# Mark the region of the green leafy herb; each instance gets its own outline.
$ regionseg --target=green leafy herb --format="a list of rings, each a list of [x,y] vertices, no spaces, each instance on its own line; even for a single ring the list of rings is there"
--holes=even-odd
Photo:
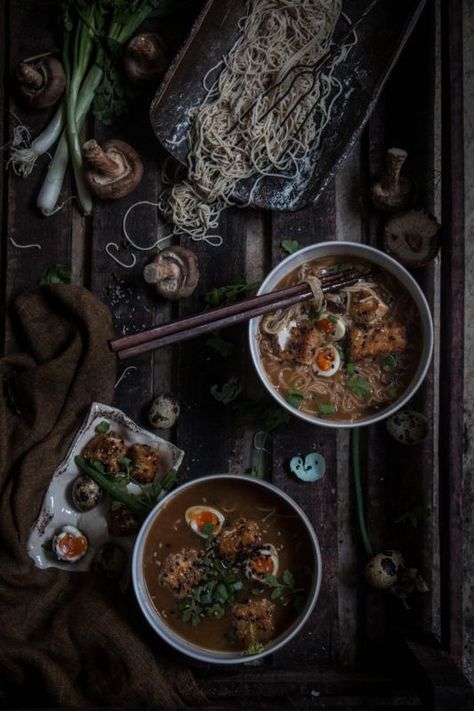
[[[282,248],[286,253],[291,254],[295,253],[300,247],[299,242],[296,240],[284,240],[280,243]]]
[[[201,530],[201,533],[208,537],[212,535],[213,535],[216,526],[215,524],[211,522],[206,522],[208,523],[205,523]]]
[[[348,262],[343,262],[345,263],[337,263],[328,268],[328,273],[331,274],[336,274],[344,272],[349,270],[353,268],[352,264]]]
[[[321,312],[319,311],[311,311],[307,314],[309,318],[314,320],[319,321],[321,317]]]
[[[254,478],[259,479],[263,479],[264,477],[264,471],[262,467],[263,466],[255,465],[246,470],[245,473]]]
[[[337,411],[337,407],[335,404],[329,403],[319,403],[317,407],[318,413],[320,416],[324,416],[336,413]]]
[[[351,362],[348,362],[346,366],[346,370],[348,375],[350,375],[350,376],[355,374],[357,369],[356,368],[355,364]]]
[[[337,324],[338,322],[338,317],[334,315],[330,314],[332,315],[329,315],[328,320],[333,324]]]
[[[204,302],[207,308],[212,308],[233,303],[246,292],[253,289],[258,285],[254,284],[248,284],[245,280],[241,279],[234,283],[226,286],[216,287],[206,292],[204,296]]]
[[[259,654],[263,652],[265,648],[263,644],[259,642],[253,641],[255,642],[251,642],[247,648],[244,653],[245,656],[253,656]]]
[[[264,593],[264,589],[263,588],[259,588],[255,587],[251,589],[251,593],[255,596],[260,596]]]
[[[96,433],[100,434],[104,434],[108,432],[110,428],[110,424],[106,421],[102,421],[96,425],[95,429]]]
[[[235,348],[233,344],[222,337],[219,332],[214,332],[211,336],[206,342],[206,346],[207,346],[216,352],[224,358],[229,357],[233,352]]]
[[[39,285],[50,284],[71,283],[71,272],[68,266],[61,264],[53,264],[43,269],[40,276]]]
[[[417,505],[410,510],[405,513],[401,516],[395,521],[396,524],[403,523],[409,523],[415,528],[416,528],[431,516],[431,508],[428,506]]]
[[[287,599],[305,591],[301,588],[295,588],[295,580],[293,575],[287,568],[283,574],[282,581],[281,583],[275,575],[267,575],[264,580],[265,584],[272,590],[271,597],[272,600],[285,602]]]
[[[381,367],[384,372],[390,372],[396,368],[397,366],[397,360],[395,356],[391,354],[386,356],[380,361],[380,363]]]
[[[290,388],[287,393],[286,399],[289,404],[293,407],[297,409],[299,408],[301,404],[304,399],[304,395],[300,392],[294,389]]]
[[[346,387],[350,389],[355,395],[363,397],[368,397],[372,393],[372,389],[368,381],[361,377],[356,375],[355,375],[346,383]]]
[[[210,391],[215,400],[226,405],[235,400],[242,391],[242,387],[240,381],[236,376],[232,376],[229,380],[220,387],[216,384],[211,386]]]

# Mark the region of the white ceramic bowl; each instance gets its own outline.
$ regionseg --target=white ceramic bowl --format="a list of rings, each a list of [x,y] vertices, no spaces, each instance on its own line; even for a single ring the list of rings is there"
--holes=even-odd
[[[132,576],[135,593],[142,612],[154,631],[173,647],[184,654],[204,662],[219,664],[237,664],[259,659],[280,649],[296,635],[306,622],[315,606],[320,591],[322,570],[320,549],[316,534],[308,518],[301,508],[284,492],[272,484],[246,476],[221,474],[199,478],[183,484],[159,502],[146,519],[140,531],[135,544],[132,562]],[[188,641],[171,629],[157,612],[153,604],[144,581],[143,560],[145,541],[154,522],[166,505],[182,492],[200,483],[215,480],[229,479],[234,482],[240,477],[247,485],[264,488],[282,500],[295,511],[306,529],[313,553],[314,574],[305,609],[289,629],[266,646],[263,653],[252,656],[245,656],[240,653],[213,651],[195,645]]]
[[[285,276],[304,263],[314,259],[332,256],[361,258],[380,267],[395,277],[410,294],[418,308],[422,329],[422,351],[418,367],[409,386],[399,398],[386,408],[372,415],[353,422],[319,418],[305,413],[291,406],[274,388],[270,382],[261,361],[257,337],[260,318],[254,318],[249,323],[249,337],[252,360],[260,378],[272,397],[284,408],[299,418],[311,423],[334,428],[350,428],[369,425],[389,417],[409,401],[420,386],[427,373],[431,360],[433,349],[433,322],[427,301],[419,286],[409,272],[395,260],[386,254],[372,247],[359,243],[339,241],[330,241],[311,245],[289,256],[274,268],[263,282],[258,293],[261,294],[274,290]]]

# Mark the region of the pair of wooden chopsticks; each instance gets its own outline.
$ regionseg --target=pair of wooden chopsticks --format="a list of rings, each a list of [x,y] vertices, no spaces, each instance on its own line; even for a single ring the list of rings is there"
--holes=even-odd
[[[288,307],[312,298],[313,294],[307,283],[299,283],[286,288],[246,299],[236,303],[213,309],[130,335],[117,338],[110,341],[110,346],[120,360],[141,355],[150,351],[177,343],[186,341],[214,331],[247,321],[257,316]],[[322,292],[336,291],[342,288],[373,277],[373,271],[362,272],[351,269],[341,273],[326,276],[321,280]]]

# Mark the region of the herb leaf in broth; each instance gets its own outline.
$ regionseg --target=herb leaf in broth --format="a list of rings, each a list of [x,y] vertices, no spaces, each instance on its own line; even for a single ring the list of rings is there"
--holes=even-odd
[[[349,262],[345,262],[341,263],[336,263],[330,266],[327,271],[328,274],[338,274],[349,270],[353,268],[353,264]]]
[[[304,395],[300,392],[294,389],[290,388],[287,393],[286,397],[286,401],[294,408],[299,409],[300,406],[304,399]]]
[[[398,363],[396,357],[392,354],[391,354],[384,357],[380,362],[381,369],[385,372],[390,372],[397,368]]]
[[[201,529],[201,533],[208,537],[213,535],[216,526],[213,522],[208,522],[204,524]]]
[[[271,598],[273,600],[283,600],[303,592],[303,588],[295,588],[295,582],[294,575],[289,570],[285,570],[282,579],[281,583],[275,575],[267,575],[264,580],[265,584],[272,589]]]
[[[361,377],[356,375],[355,375],[346,383],[346,387],[352,391],[355,395],[363,397],[367,397],[371,395],[372,389],[368,381]]]
[[[329,403],[319,403],[317,407],[318,414],[323,417],[327,415],[333,414],[337,412],[337,407],[335,404]]]
[[[259,642],[253,641],[247,648],[244,653],[245,656],[251,656],[255,655],[260,654],[264,651],[265,648],[263,644]]]
[[[346,366],[346,370],[348,375],[352,376],[353,375],[357,372],[357,369],[355,364],[351,362],[348,362]]]

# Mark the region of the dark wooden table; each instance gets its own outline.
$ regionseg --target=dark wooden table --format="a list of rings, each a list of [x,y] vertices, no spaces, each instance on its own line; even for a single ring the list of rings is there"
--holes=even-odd
[[[463,378],[464,316],[472,306],[464,305],[465,275],[473,258],[469,249],[464,262],[465,195],[464,191],[463,62],[472,62],[469,34],[473,13],[459,0],[430,0],[360,142],[336,179],[314,207],[292,214],[230,209],[221,218],[224,245],[217,249],[204,244],[191,244],[200,259],[201,282],[193,297],[176,305],[157,300],[140,275],[150,256],[138,251],[136,268],[127,271],[113,262],[103,250],[109,240],[120,242],[123,211],[136,200],[156,201],[160,188],[160,155],[148,121],[149,96],[135,102],[130,113],[112,129],[90,124],[86,136],[126,138],[144,157],[145,176],[136,193],[114,204],[97,204],[92,217],[84,220],[70,201],[50,219],[38,216],[33,205],[44,173],[44,163],[28,180],[0,171],[2,202],[3,339],[6,352],[15,349],[7,306],[16,293],[35,284],[44,266],[56,263],[70,264],[74,283],[86,285],[110,306],[119,335],[201,310],[204,291],[241,279],[257,283],[283,256],[282,239],[297,239],[301,246],[330,239],[349,239],[379,246],[383,220],[371,210],[367,200],[368,183],[382,171],[385,149],[393,144],[409,150],[408,168],[417,185],[417,204],[433,211],[443,222],[443,250],[435,264],[415,273],[433,309],[436,327],[435,357],[428,378],[412,404],[430,418],[430,435],[423,444],[409,449],[389,438],[383,423],[363,431],[363,471],[369,534],[375,550],[391,547],[403,550],[408,564],[419,569],[431,592],[413,596],[408,610],[394,597],[367,589],[363,580],[364,557],[356,524],[347,433],[310,426],[295,419],[275,432],[266,465],[268,477],[295,498],[311,519],[319,537],[323,559],[323,583],[316,610],[302,633],[281,651],[262,662],[224,671],[193,665],[214,707],[268,707],[339,706],[346,708],[397,708],[472,709],[472,691],[462,669],[473,679],[474,624],[472,618],[473,576],[470,515],[474,492],[464,481],[472,462],[469,433],[465,436],[463,465],[463,395],[468,395],[468,424],[472,394]],[[209,389],[235,375],[241,379],[245,397],[260,399],[265,396],[251,365],[245,327],[236,327],[225,335],[234,345],[233,355],[223,359],[200,340],[139,358],[117,388],[115,404],[140,423],[147,424],[147,411],[154,394],[167,389],[178,393],[183,411],[171,438],[187,452],[180,474],[183,480],[209,473],[245,471],[254,462],[253,436],[256,426],[237,418],[233,410],[213,400]],[[0,56],[5,79],[18,60],[52,44],[51,16],[34,0],[10,1],[0,5],[5,41]],[[289,475],[288,460],[292,455],[317,450],[327,461],[327,475],[315,484],[301,484]],[[5,144],[19,118],[36,134],[46,122],[45,114],[26,114],[7,91],[1,119]],[[141,244],[153,243],[158,225],[156,209],[145,207],[138,209],[131,229]],[[431,507],[431,515],[419,528],[395,521],[415,506]],[[9,238],[20,244],[39,243],[42,249],[17,249]],[[128,262],[131,253],[123,248],[121,258]]]

